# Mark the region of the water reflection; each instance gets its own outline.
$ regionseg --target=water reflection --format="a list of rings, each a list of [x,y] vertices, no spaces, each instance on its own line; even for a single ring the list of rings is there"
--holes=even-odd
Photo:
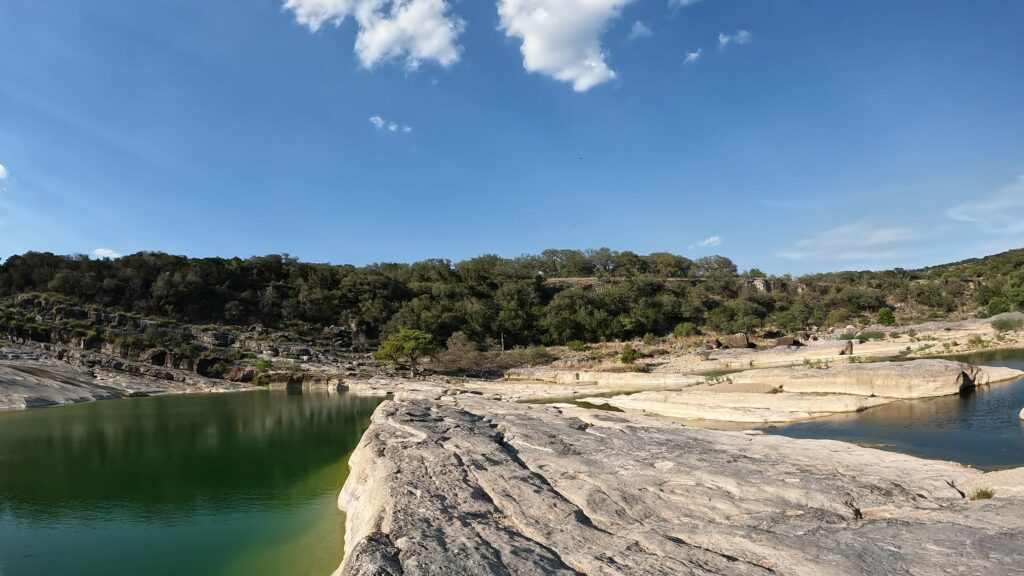
[[[0,413],[0,576],[69,574],[114,576],[120,574],[330,574],[340,561],[342,520],[333,503],[346,474],[346,458],[357,443],[379,399],[345,395],[339,396],[258,392],[252,393],[128,399],[68,407]],[[263,557],[259,565],[250,565],[246,557]]]
[[[1024,466],[1024,424],[1018,416],[1024,405],[1024,378],[1015,381],[980,387],[971,392],[957,396],[897,402],[858,413],[838,415],[813,421],[769,428],[773,432],[798,438],[830,438],[876,446],[923,457],[957,461],[986,469]],[[1024,369],[1024,351],[1001,351],[957,358],[967,362]]]

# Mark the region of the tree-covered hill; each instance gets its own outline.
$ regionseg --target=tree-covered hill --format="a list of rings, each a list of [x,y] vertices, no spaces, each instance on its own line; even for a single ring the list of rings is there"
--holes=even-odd
[[[71,303],[194,324],[261,325],[312,335],[333,326],[332,332],[353,343],[369,343],[401,328],[415,328],[431,333],[441,343],[457,331],[477,342],[504,339],[506,344],[563,344],[572,340],[593,341],[634,338],[648,333],[663,334],[693,326],[720,332],[795,331],[811,326],[843,325],[859,320],[874,320],[881,308],[892,308],[898,321],[957,316],[985,315],[1024,308],[1024,248],[989,257],[922,269],[835,273],[769,278],[756,269],[741,274],[729,259],[717,256],[694,259],[667,253],[644,255],[600,249],[596,250],[548,250],[539,255],[509,258],[487,255],[455,263],[445,260],[429,260],[408,264],[380,263],[363,267],[304,263],[285,255],[224,259],[196,259],[159,253],[140,253],[112,260],[38,253],[11,256],[0,267],[0,295],[9,311],[17,308],[17,299],[42,294]],[[21,325],[15,314],[0,315],[0,330],[9,333]]]

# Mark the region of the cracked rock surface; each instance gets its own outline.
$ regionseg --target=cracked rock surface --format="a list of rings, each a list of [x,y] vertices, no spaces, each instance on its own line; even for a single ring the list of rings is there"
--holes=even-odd
[[[987,475],[952,463],[933,461],[836,442],[701,430],[639,416],[562,406],[525,405],[501,402],[470,394],[442,395],[409,392],[381,405],[350,463],[352,470],[338,503],[347,513],[346,558],[337,575],[574,575],[701,575],[1024,574],[1024,499],[1013,496],[973,502],[964,497],[964,487],[984,484]]]

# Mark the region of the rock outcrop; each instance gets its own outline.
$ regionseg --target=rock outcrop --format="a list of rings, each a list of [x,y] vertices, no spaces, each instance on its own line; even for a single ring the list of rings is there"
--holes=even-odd
[[[956,394],[968,387],[1023,376],[1024,372],[1005,368],[977,367],[958,362],[928,359],[905,362],[885,362],[869,364],[850,364],[833,366],[826,369],[804,368],[781,368],[749,370],[730,376],[735,383],[755,383],[768,385],[789,392],[859,395],[909,399],[940,396]]]
[[[432,397],[421,394],[402,394],[378,407],[371,426],[350,460],[351,472],[338,503],[347,512],[345,560],[337,575],[674,575],[734,575],[997,574],[1024,574],[1024,499],[1009,496],[971,503],[961,486],[974,482],[984,483],[987,475],[955,464],[921,459],[836,442],[699,430],[639,416],[578,408],[504,403],[468,394]]]
[[[857,412],[894,401],[895,399],[836,394],[818,395],[787,393],[755,393],[700,391],[695,390],[680,392],[645,392],[608,398],[584,398],[584,402],[596,405],[608,405],[625,411],[647,413],[681,419],[755,423],[785,423],[811,419],[838,413]]]
[[[251,389],[248,385],[204,378],[196,375],[142,364],[129,364],[119,360],[106,358],[92,366],[74,366],[62,360],[47,357],[27,349],[19,350],[3,349],[0,365],[0,409],[16,409],[87,402],[134,396],[145,396],[174,393],[233,391]]]

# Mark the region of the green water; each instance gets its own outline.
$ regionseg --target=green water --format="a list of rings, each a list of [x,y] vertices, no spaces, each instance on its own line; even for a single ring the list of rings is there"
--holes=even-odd
[[[336,499],[347,473],[347,462],[380,399],[355,396],[258,391],[249,393],[179,396],[127,399],[64,407],[0,413],[0,576],[283,576],[328,576],[338,567],[343,553],[343,515],[336,509]]]

